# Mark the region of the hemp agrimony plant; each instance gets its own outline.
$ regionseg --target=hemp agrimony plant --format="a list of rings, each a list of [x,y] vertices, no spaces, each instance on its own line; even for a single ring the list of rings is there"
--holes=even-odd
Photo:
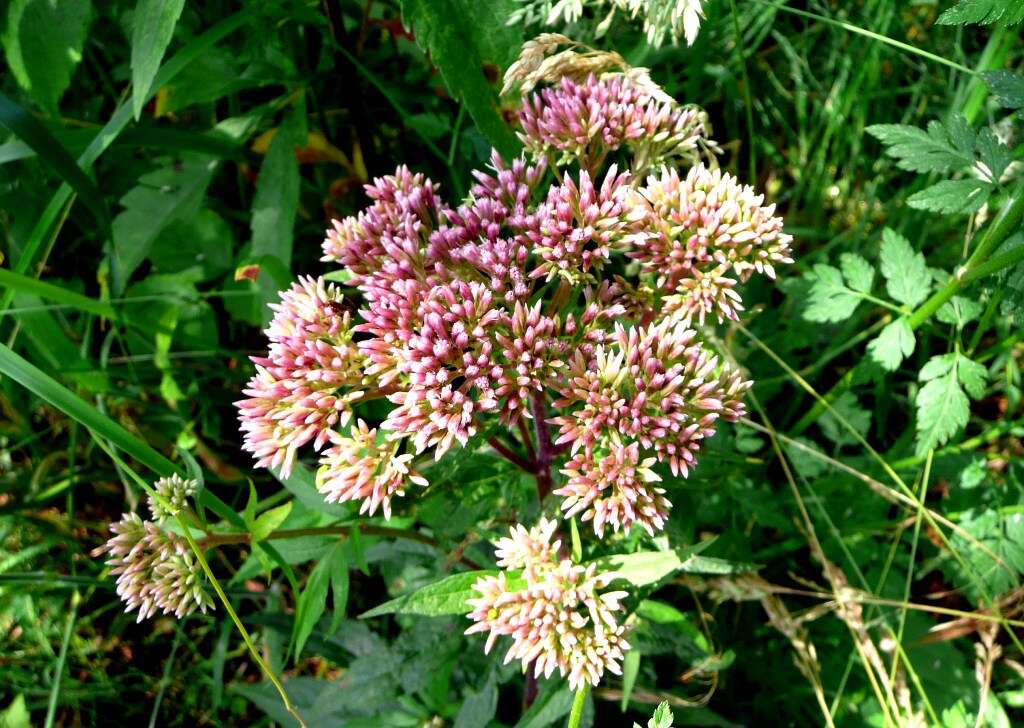
[[[540,506],[551,515],[513,528],[495,543],[498,572],[458,574],[428,589],[450,596],[450,611],[469,615],[468,633],[486,633],[485,649],[510,636],[506,661],[518,660],[535,675],[558,673],[575,689],[598,683],[606,669],[617,673],[629,643],[628,591],[611,587],[645,583],[630,576],[629,561],[580,563],[579,548],[567,549],[557,514],[587,524],[598,540],[639,529],[651,539],[664,529],[672,505],[670,477],[687,477],[720,420],[734,421],[744,414],[743,394],[751,386],[700,331],[710,323],[737,320],[743,308],[739,285],[755,273],[774,279],[776,266],[790,263],[790,237],[765,197],[717,168],[707,115],[700,108],[678,105],[654,85],[643,69],[629,69],[619,56],[588,50],[556,34],[528,43],[506,77],[507,88],[524,94],[517,113],[525,155],[509,161],[495,152],[464,200],[449,203],[434,182],[404,166],[366,186],[371,205],[356,215],[334,222],[323,243],[323,261],[337,267],[325,276],[300,278],[271,305],[267,355],[252,358],[257,369],[237,406],[245,445],[258,464],[287,478],[304,453],[317,454],[316,488],[331,503],[357,502],[361,514],[391,516],[430,487],[424,466],[461,449],[489,449],[534,477]],[[126,516],[109,545],[123,598],[144,617],[159,609],[180,615],[208,606],[176,534]],[[373,423],[369,404],[387,403],[386,415]],[[413,610],[414,600],[371,612]],[[177,504],[189,492],[183,487],[165,496]]]

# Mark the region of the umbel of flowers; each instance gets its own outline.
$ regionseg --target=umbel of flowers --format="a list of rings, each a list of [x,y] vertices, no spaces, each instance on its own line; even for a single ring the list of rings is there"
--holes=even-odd
[[[518,112],[526,155],[509,161],[494,153],[488,170],[477,171],[469,196],[453,207],[440,196],[437,184],[403,166],[366,187],[371,204],[359,214],[334,222],[323,244],[324,261],[340,266],[344,288],[320,278],[302,278],[274,304],[267,356],[254,358],[256,372],[238,405],[245,446],[261,466],[276,467],[287,477],[301,448],[320,452],[317,486],[329,502],[359,501],[362,513],[390,515],[393,499],[428,484],[416,467],[421,458],[440,458],[500,420],[523,441],[490,439],[495,449],[537,474],[542,497],[554,491],[565,513],[590,522],[597,536],[638,526],[652,535],[663,527],[671,504],[654,466],[686,476],[719,419],[734,421],[744,413],[742,397],[749,385],[705,343],[696,326],[736,318],[743,307],[737,285],[755,273],[773,277],[778,264],[789,263],[790,236],[764,197],[716,167],[705,112],[670,101],[640,69],[628,69],[615,55],[555,50],[569,39],[550,34],[528,44],[505,80],[539,90],[525,97]],[[382,398],[393,406],[384,421],[373,428],[353,412],[362,401]],[[619,68],[598,73],[609,62]]]
[[[474,623],[465,633],[488,633],[484,652],[489,652],[498,636],[512,636],[512,644],[505,656],[505,663],[519,659],[525,669],[531,665],[535,675],[548,677],[557,670],[574,691],[586,683],[597,685],[605,669],[621,675],[619,663],[629,646],[625,639],[625,627],[617,621],[622,599],[629,595],[623,591],[601,591],[614,577],[614,573],[597,573],[596,566],[577,565],[559,556],[560,540],[552,542],[558,522],[542,518],[534,528],[528,530],[521,525],[513,526],[509,536],[495,542],[499,566],[504,570],[497,575],[481,577],[473,587],[480,597],[469,601],[472,611],[467,615]]]
[[[195,494],[197,482],[174,476],[157,480],[153,487],[161,500],[149,496],[148,505],[153,520],[144,520],[136,513],[124,514],[121,520],[110,525],[112,536],[99,552],[110,554],[107,564],[117,579],[117,592],[129,612],[137,609],[139,623],[159,611],[181,618],[198,610],[205,612],[212,607],[212,601],[204,588],[205,578],[185,539],[167,527],[167,521],[187,506],[187,499]]]

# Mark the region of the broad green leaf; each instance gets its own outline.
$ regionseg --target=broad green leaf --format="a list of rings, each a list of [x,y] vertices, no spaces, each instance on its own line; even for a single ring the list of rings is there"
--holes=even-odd
[[[184,0],[139,0],[136,6],[132,22],[131,60],[132,84],[135,91],[132,99],[133,113],[136,120],[140,117],[146,99],[149,95],[161,61],[172,37],[175,26],[184,6]]]
[[[520,147],[517,138],[500,113],[497,86],[505,67],[523,40],[521,29],[510,28],[506,22],[512,6],[508,0],[493,0],[483,3],[472,0],[401,0],[403,22],[413,30],[417,43],[429,54],[453,96],[463,104],[479,130],[505,158],[514,157]]]
[[[942,446],[966,425],[969,417],[969,401],[961,387],[957,377],[955,358],[949,361],[939,361],[941,357],[934,357],[922,370],[919,376],[923,381],[927,380],[918,393],[915,401],[917,410],[917,444],[916,451],[918,455],[925,455],[929,450]]]
[[[113,290],[118,295],[123,291],[132,273],[150,254],[154,242],[167,225],[174,221],[194,216],[198,211],[207,188],[219,163],[216,159],[190,155],[179,164],[173,164],[142,176],[139,181],[120,201],[125,209],[115,219],[113,225],[114,256],[116,261]]]
[[[297,600],[294,626],[292,634],[292,642],[294,646],[294,658],[298,661],[306,642],[325,611],[328,589],[333,580],[333,571],[344,563],[343,556],[340,562],[336,555],[343,550],[343,544],[339,541],[333,547],[326,557],[320,560],[311,572],[306,584]]]
[[[673,728],[674,716],[671,710],[668,702],[661,702],[655,710],[651,718],[647,724],[647,728]],[[634,728],[641,728],[638,724],[634,723]]]
[[[996,95],[999,101],[1004,107],[1016,109],[1024,108],[1024,75],[1004,70],[982,72],[982,76],[992,93]]]
[[[198,281],[212,280],[228,271],[232,265],[233,245],[231,228],[221,216],[209,209],[204,209],[193,215],[173,220],[163,229],[152,246],[149,257],[157,273],[175,273],[193,268],[200,270]]]
[[[645,586],[656,583],[676,572],[707,574],[721,574],[738,573],[756,570],[756,565],[729,561],[722,559],[701,556],[698,554],[712,544],[715,539],[708,539],[688,548],[663,551],[643,551],[630,554],[620,554],[608,556],[595,561],[600,571],[616,573],[618,577],[626,580],[635,586]]]
[[[945,214],[965,214],[975,212],[984,205],[992,191],[993,185],[982,180],[972,178],[968,179],[942,181],[910,196],[906,203],[913,208]]]
[[[476,728],[480,726],[488,726],[494,718],[497,710],[498,694],[497,686],[492,678],[487,681],[483,688],[476,692],[469,693],[460,708],[455,720],[454,728]]]
[[[515,724],[515,728],[549,728],[557,721],[569,713],[572,707],[574,695],[567,685],[560,682],[552,682],[549,690],[541,692],[534,704],[522,715],[519,721]]]
[[[0,714],[0,728],[31,728],[31,722],[30,715],[25,703],[24,696],[19,693],[14,698],[10,704]]]
[[[824,264],[814,265],[812,272],[806,275],[812,283],[810,294],[803,315],[806,320],[818,322],[840,322],[850,317],[860,300],[843,282],[843,276],[839,269]]]
[[[999,23],[1003,25],[1012,26],[1024,21],[1024,4],[1017,0],[960,0],[956,5],[946,10],[939,16],[937,23],[943,25],[960,25],[973,23],[988,24]]]
[[[255,258],[273,257],[285,270],[290,270],[293,246],[295,221],[298,209],[300,176],[295,150],[306,138],[304,114],[306,105],[300,101],[288,113],[274,135],[261,166],[252,206],[251,227],[252,237],[251,256]],[[272,300],[278,284],[272,283],[267,276],[261,275],[257,282],[264,304]],[[269,319],[270,311],[263,306],[264,319]]]
[[[898,302],[913,308],[917,306],[927,298],[931,289],[930,278],[924,256],[918,252],[914,251],[907,239],[889,228],[884,228],[880,254],[880,265],[882,274],[886,281],[886,286],[889,296]]]
[[[897,160],[897,166],[905,170],[919,172],[948,172],[969,167],[973,162],[973,141],[965,131],[965,125],[955,123],[945,126],[933,120],[925,130],[912,126],[897,124],[880,124],[867,127],[867,132],[879,139],[886,148],[886,153]]]
[[[293,503],[290,501],[282,505],[269,510],[259,515],[253,522],[251,530],[252,538],[254,543],[263,541],[285,521],[293,508]]]
[[[11,0],[6,9],[6,26],[1,39],[9,68],[20,86],[42,107],[50,113],[56,113],[59,100],[70,84],[73,71],[81,60],[83,49],[92,15],[92,4],[87,0]]]
[[[847,285],[850,289],[864,293],[870,293],[873,285],[875,272],[873,266],[860,255],[853,253],[843,253],[840,257],[840,268]]]
[[[902,317],[886,325],[880,333],[868,346],[868,350],[872,358],[888,371],[895,371],[904,359],[908,357],[913,353],[915,346],[915,337],[906,317]]]
[[[471,610],[466,601],[478,597],[478,593],[471,587],[482,577],[497,575],[498,571],[482,570],[454,574],[424,587],[410,594],[393,599],[359,615],[363,619],[394,613],[431,616],[465,614]]]
[[[95,184],[82,170],[60,142],[34,116],[12,101],[4,94],[0,93],[0,122],[27,145],[62,178],[65,183],[72,187],[90,211],[106,236],[110,235],[110,219],[106,204]]]
[[[968,515],[960,524],[966,532],[982,543],[1004,563],[1000,564],[982,549],[958,533],[953,538],[950,545],[966,559],[967,569],[950,557],[943,569],[952,576],[955,585],[966,590],[972,601],[978,602],[984,592],[991,598],[995,598],[1016,586],[1024,569],[1024,516],[1020,513],[1000,513],[994,510],[982,510]]]

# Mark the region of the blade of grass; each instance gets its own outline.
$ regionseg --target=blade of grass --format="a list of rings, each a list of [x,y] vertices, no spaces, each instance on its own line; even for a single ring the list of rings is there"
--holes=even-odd
[[[109,239],[111,228],[111,220],[103,197],[94,183],[83,171],[62,145],[36,117],[2,93],[0,93],[0,122],[29,147],[62,178],[67,185],[76,192],[96,220],[105,236]]]
[[[0,268],[0,286],[19,292],[30,293],[44,299],[66,306],[112,320],[118,320],[117,312],[109,303],[97,300],[53,284],[49,283],[5,269]]]

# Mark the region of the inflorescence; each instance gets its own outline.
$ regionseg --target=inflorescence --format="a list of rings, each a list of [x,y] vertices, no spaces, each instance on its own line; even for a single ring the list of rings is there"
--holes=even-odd
[[[175,476],[156,481],[154,489],[161,499],[150,497],[148,504],[153,520],[144,520],[136,513],[124,514],[121,520],[110,525],[112,536],[99,552],[109,554],[107,564],[117,579],[117,594],[125,604],[127,613],[137,609],[139,623],[159,611],[181,618],[198,610],[205,612],[212,607],[212,601],[204,586],[205,576],[190,549],[186,539],[168,528],[166,522],[187,507],[187,499],[195,495],[198,483]]]
[[[488,633],[484,652],[489,652],[499,636],[511,636],[513,641],[503,661],[520,660],[524,668],[532,667],[535,676],[549,677],[557,670],[562,677],[568,676],[569,687],[575,691],[585,683],[597,685],[605,670],[621,675],[619,663],[630,646],[625,640],[626,628],[616,617],[622,610],[621,600],[628,596],[624,591],[601,591],[615,578],[614,572],[598,573],[595,565],[582,566],[560,556],[561,541],[552,542],[558,522],[542,518],[530,531],[520,525],[512,527],[509,537],[499,539],[495,544],[499,567],[504,570],[496,576],[486,576],[477,580],[473,588],[480,596],[469,601],[472,611],[467,615],[474,623],[465,633]]]
[[[524,431],[528,425],[553,441],[546,454],[565,478],[554,489],[567,516],[578,515],[599,535],[638,526],[652,535],[663,527],[671,505],[656,466],[685,476],[696,464],[702,441],[714,434],[718,419],[734,421],[745,413],[741,397],[751,384],[714,352],[697,331],[708,321],[736,320],[743,307],[737,285],[757,272],[773,279],[777,265],[789,263],[790,236],[764,197],[716,167],[706,113],[678,105],[615,54],[555,50],[572,41],[551,33],[528,44],[509,74],[522,88],[542,87],[525,98],[519,111],[525,155],[508,162],[495,153],[461,204],[451,208],[430,179],[403,166],[366,187],[371,204],[359,214],[334,222],[323,244],[324,261],[340,265],[346,290],[321,278],[302,278],[273,305],[267,356],[254,358],[257,370],[238,404],[246,448],[261,466],[276,467],[287,477],[303,445],[321,453],[317,485],[329,502],[361,501],[363,513],[390,515],[393,499],[428,483],[415,468],[426,452],[437,459],[500,422]],[[354,414],[360,403],[382,397],[393,406],[379,427],[371,428]]]

